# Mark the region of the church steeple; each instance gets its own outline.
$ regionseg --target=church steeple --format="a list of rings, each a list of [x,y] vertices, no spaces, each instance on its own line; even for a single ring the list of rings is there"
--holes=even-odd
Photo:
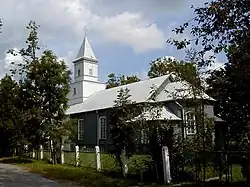
[[[93,60],[97,60],[95,56],[91,46],[88,40],[86,34],[85,36],[79,51],[76,57],[76,59],[83,58]]]
[[[105,83],[101,83],[98,78],[98,61],[94,54],[94,53],[86,35],[86,30],[85,32],[85,36],[75,60],[73,60],[74,68],[74,81],[70,86],[71,92],[70,90],[69,97],[69,105],[71,105],[84,102],[84,101],[94,93],[101,90],[104,90],[106,86]]]
[[[98,81],[98,61],[87,38],[86,34],[86,32],[82,43],[78,53],[75,60],[73,60],[74,66],[74,77],[75,81],[91,81],[95,82]]]

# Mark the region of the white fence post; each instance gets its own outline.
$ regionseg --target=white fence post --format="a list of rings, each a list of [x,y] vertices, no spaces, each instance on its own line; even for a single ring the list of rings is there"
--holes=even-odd
[[[18,149],[14,148],[14,156],[17,156],[17,150]]]
[[[44,151],[43,153],[44,149],[43,151],[43,147],[44,146],[40,145],[40,159],[43,160],[44,158]]]
[[[123,176],[126,177],[128,173],[128,159],[127,159],[125,150],[123,150],[121,155],[121,159],[123,166],[122,170],[123,168]]]
[[[78,166],[79,166],[79,146],[75,146],[75,165]]]
[[[64,145],[61,145],[61,164],[64,164],[65,163],[64,156]]]
[[[50,143],[50,147],[49,156],[49,160],[52,164],[53,160],[53,159],[52,156],[53,158],[52,152],[53,154],[53,142],[51,138]]]
[[[33,148],[32,154],[32,158],[35,159],[36,156],[35,151]]]
[[[168,148],[167,146],[163,146],[162,149],[163,164],[164,180],[165,183],[170,183],[171,181],[170,167],[169,154]]]
[[[100,171],[101,169],[101,165],[100,154],[100,150],[99,146],[95,146],[96,156],[96,167],[97,171]]]

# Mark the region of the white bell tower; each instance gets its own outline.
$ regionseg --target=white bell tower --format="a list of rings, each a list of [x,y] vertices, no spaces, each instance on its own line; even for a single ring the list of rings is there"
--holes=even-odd
[[[86,34],[85,35],[85,36],[79,51],[77,55],[75,60],[73,60],[74,68],[74,82],[70,85],[69,102],[69,106],[80,103],[84,102],[86,99],[94,93],[105,89],[105,83],[101,83],[98,78],[98,61],[94,54],[94,53],[88,40]]]

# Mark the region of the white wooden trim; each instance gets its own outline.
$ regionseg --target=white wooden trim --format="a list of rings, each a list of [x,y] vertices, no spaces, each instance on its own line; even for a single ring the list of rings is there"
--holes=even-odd
[[[84,139],[80,139],[79,132],[80,134],[80,121],[83,121],[84,124],[84,119],[78,119],[78,124],[77,122],[78,127],[77,136],[78,136],[78,140],[82,140]]]
[[[99,124],[98,122],[99,126],[98,124],[99,131],[99,135],[98,133],[99,137],[99,140],[103,139],[107,139],[107,123],[106,116],[100,116],[99,119]],[[104,138],[101,137],[101,119],[105,119],[105,127],[106,137]]]
[[[192,113],[193,114],[194,126],[194,133],[190,133],[187,131],[188,127],[185,127],[185,131],[186,135],[192,135],[196,134],[196,124],[195,115],[193,111],[189,111],[185,113],[185,125],[187,125],[187,120],[188,122],[187,115],[187,114]]]

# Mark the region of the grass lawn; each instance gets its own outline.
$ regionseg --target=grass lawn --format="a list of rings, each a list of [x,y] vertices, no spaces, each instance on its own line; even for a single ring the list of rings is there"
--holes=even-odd
[[[21,159],[17,157],[9,158],[0,159],[0,162],[14,164],[19,166],[30,172],[38,173],[47,178],[53,179],[59,181],[70,181],[77,184],[90,187],[98,186],[102,187],[103,186],[135,186],[141,181],[137,178],[134,178],[130,176],[125,179],[117,172],[113,171],[109,171],[97,172],[94,168],[82,167],[74,167],[73,165],[65,164],[63,165],[59,164],[55,165],[49,164],[44,161],[39,161],[25,158]],[[213,182],[209,182],[204,186],[214,186],[212,187],[221,186],[241,186],[245,183],[242,183],[243,178],[241,174],[241,169],[239,165],[233,165],[233,181],[236,181],[232,184],[224,184],[217,181]],[[194,183],[190,183],[182,186],[201,186]],[[208,178],[209,174],[211,177],[214,176],[212,169],[211,171],[207,171]],[[137,160],[142,157],[135,157],[134,160]],[[109,167],[113,169],[112,163]],[[136,171],[136,168],[132,169]],[[152,186],[151,184],[147,187]],[[111,160],[108,158],[109,162]]]
[[[71,181],[74,183],[85,186],[89,187],[93,187],[100,186],[98,187],[107,186],[124,186],[136,185],[137,181],[136,180],[128,179],[124,179],[120,176],[113,176],[104,172],[97,172],[96,170],[89,168],[80,167],[76,167],[69,165],[61,165],[59,164],[55,165],[49,164],[43,161],[39,161],[28,159],[21,159],[17,157],[13,158],[9,158],[1,159],[0,161],[4,163],[8,163],[15,164],[21,167],[30,172],[38,173],[47,178],[56,180],[61,181]]]

